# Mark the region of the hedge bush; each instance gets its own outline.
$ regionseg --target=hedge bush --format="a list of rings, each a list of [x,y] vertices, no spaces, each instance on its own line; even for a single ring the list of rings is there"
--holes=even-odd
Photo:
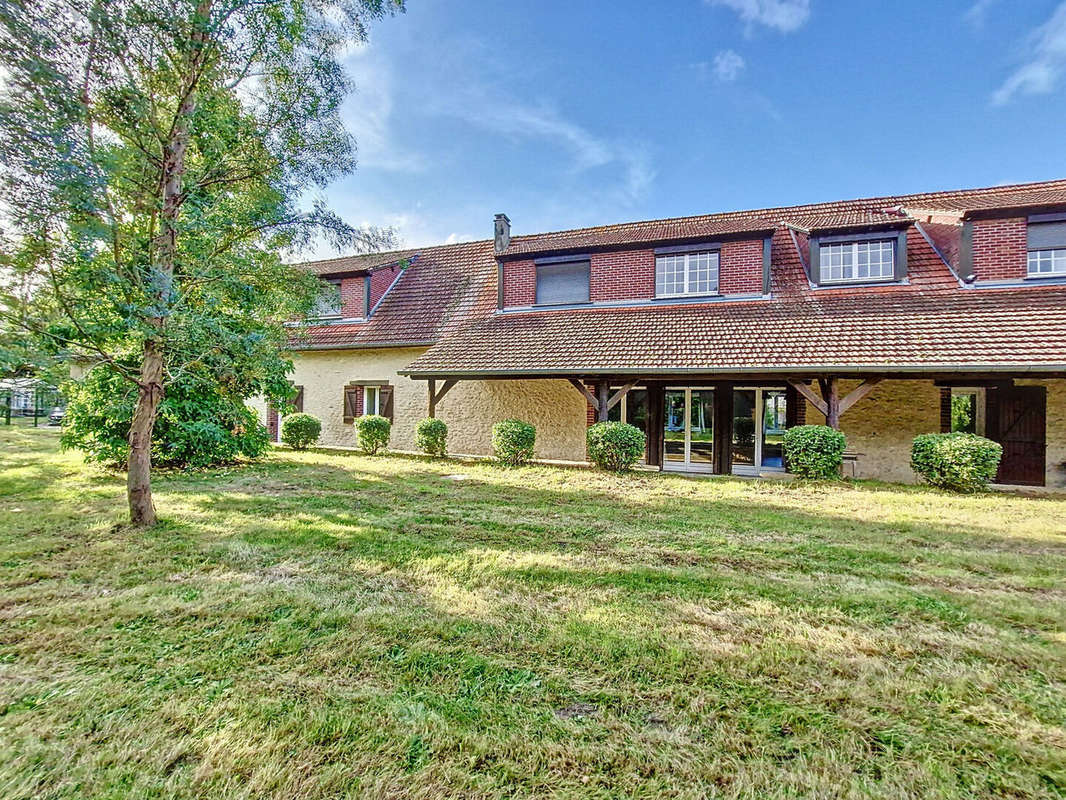
[[[446,443],[448,430],[446,425],[442,420],[434,418],[424,418],[416,425],[416,445],[419,450],[432,457],[445,457],[447,453]]]
[[[304,413],[297,413],[284,417],[281,428],[281,441],[296,450],[303,450],[317,441],[321,433],[321,421],[313,415]]]
[[[357,418],[355,424],[357,432],[357,439],[360,450],[367,455],[375,455],[387,447],[391,433],[391,422],[385,417],[378,415],[365,415]]]
[[[492,445],[495,456],[500,462],[512,466],[528,463],[533,458],[536,433],[535,427],[527,422],[515,419],[508,419],[495,424],[492,429]]]
[[[595,423],[588,428],[586,437],[588,457],[599,468],[616,472],[624,472],[630,470],[645,453],[646,443],[646,435],[634,425],[613,421]]]
[[[845,435],[829,426],[805,425],[788,429],[784,434],[783,443],[788,470],[799,477],[811,479],[839,479],[846,442]]]
[[[218,384],[186,377],[169,384],[152,431],[151,455],[153,466],[172,468],[207,468],[260,457],[269,449],[270,436],[254,410],[246,405],[243,398],[223,391]],[[82,450],[87,459],[116,468],[124,468],[129,452],[128,437],[138,390],[110,365],[97,365],[78,382],[64,386],[68,400],[61,439],[62,447]]]
[[[912,441],[911,466],[917,475],[933,486],[954,491],[967,492],[981,491],[994,480],[1002,455],[1002,445],[977,435],[964,433],[921,434]]]

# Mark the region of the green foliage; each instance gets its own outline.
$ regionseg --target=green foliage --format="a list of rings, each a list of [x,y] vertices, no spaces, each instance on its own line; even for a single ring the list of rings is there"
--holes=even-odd
[[[321,289],[319,279],[282,257],[321,238],[348,251],[368,251],[393,243],[390,232],[352,228],[308,195],[355,168],[355,144],[340,118],[342,104],[351,87],[341,64],[347,49],[366,40],[368,23],[403,7],[403,0],[274,0],[202,3],[197,0],[22,0],[0,4],[0,194],[3,198],[4,235],[0,239],[0,317],[53,350],[105,363],[128,383],[119,396],[140,383],[137,441],[144,441],[161,395],[223,397],[229,409],[252,383],[281,384],[292,363],[285,354],[292,332],[284,323],[307,317]],[[195,438],[209,449],[188,461],[216,461],[227,424],[194,414],[203,427]],[[150,522],[147,466],[142,447],[134,455],[138,491],[130,493],[142,519]],[[82,421],[101,425],[98,438],[109,439],[108,419],[87,414]]]
[[[589,427],[586,436],[588,456],[593,463],[602,469],[618,472],[628,471],[644,456],[646,445],[646,436],[640,429],[626,423],[609,421],[597,423]]]
[[[156,465],[166,467],[208,467],[231,463],[243,458],[253,459],[262,455],[268,447],[268,434],[255,413],[239,398],[220,393],[215,383],[183,381],[172,385],[162,402],[152,435],[152,460]],[[69,401],[64,419],[61,440],[64,447],[82,450],[88,459],[114,467],[123,466],[129,453],[128,438],[137,392],[121,375],[104,365],[90,371],[82,381],[69,383],[65,388]]]
[[[385,417],[378,415],[365,415],[356,419],[355,424],[359,449],[369,455],[374,455],[382,451],[387,447],[391,433],[391,422]]]
[[[281,427],[281,441],[296,450],[303,450],[317,441],[321,433],[321,421],[315,416],[305,413],[297,413],[284,417]]]
[[[536,435],[535,427],[531,424],[517,419],[508,419],[495,423],[492,429],[492,447],[496,459],[505,464],[512,466],[517,466],[527,463],[533,458]]]
[[[951,399],[951,432],[975,433],[974,404],[974,395],[969,394],[953,395]]]
[[[945,434],[922,434],[913,439],[911,455],[911,467],[917,475],[933,486],[959,492],[973,492],[982,490],[994,480],[1002,455],[1001,445],[983,437],[966,433],[949,433]]]
[[[783,438],[783,444],[788,471],[800,477],[811,479],[839,479],[843,453],[846,447],[846,439],[842,433],[827,426],[811,425],[792,427],[786,431]]]
[[[435,418],[424,418],[417,423],[416,430],[416,447],[421,451],[433,457],[445,457],[447,453],[447,425],[442,420]]]

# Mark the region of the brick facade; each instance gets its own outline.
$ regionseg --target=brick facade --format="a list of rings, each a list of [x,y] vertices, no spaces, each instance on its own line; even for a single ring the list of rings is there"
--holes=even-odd
[[[340,288],[342,317],[350,319],[363,317],[365,312],[364,303],[365,282],[363,277],[343,278]]]
[[[403,271],[398,265],[390,268],[375,271],[371,274],[370,285],[370,306],[372,310],[385,293],[399,277]]]
[[[507,262],[504,266],[503,279],[504,283],[503,302],[504,307],[520,307],[533,305],[535,301],[536,277],[535,263],[531,260]]]
[[[745,294],[762,293],[763,283],[763,240],[728,241],[721,246],[719,288],[721,294]]]
[[[973,264],[977,280],[984,281],[1013,280],[1025,278],[1027,273],[1027,220],[1024,216],[1004,219],[975,220],[973,224]]]
[[[590,298],[592,302],[633,301],[650,300],[655,298],[655,256],[653,248],[592,253],[590,257]],[[720,294],[761,294],[763,286],[763,239],[724,242],[721,246],[719,288]],[[504,268],[503,304],[505,308],[534,306],[536,293],[536,263],[530,259],[505,262]]]
[[[590,299],[594,302],[627,300],[648,300],[654,298],[655,286],[655,258],[653,249],[598,253],[592,254],[590,268]]]

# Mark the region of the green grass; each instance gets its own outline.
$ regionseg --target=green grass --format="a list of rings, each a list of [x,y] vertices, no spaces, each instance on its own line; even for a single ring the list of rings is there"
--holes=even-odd
[[[147,533],[124,528],[123,480],[57,451],[55,430],[0,429],[0,798],[230,797],[269,798],[692,797],[1063,797],[1066,787],[1066,497],[955,497],[924,489],[871,484],[813,485],[644,474],[618,477],[577,470],[278,452],[259,465],[158,478],[155,495],[163,523]]]

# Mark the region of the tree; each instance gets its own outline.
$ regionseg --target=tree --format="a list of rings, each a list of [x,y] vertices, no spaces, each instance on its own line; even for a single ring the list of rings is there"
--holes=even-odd
[[[151,443],[153,427],[166,387],[187,376],[216,382],[222,388],[255,386],[284,401],[277,377],[292,366],[284,357],[286,321],[306,315],[321,287],[314,277],[283,263],[279,257],[323,234],[335,247],[365,251],[392,244],[389,232],[349,227],[316,200],[305,209],[305,194],[355,167],[355,145],[340,121],[339,107],[350,87],[339,61],[344,48],[366,40],[368,23],[403,7],[403,0],[0,0],[0,66],[7,75],[0,96],[0,174],[7,224],[0,255],[9,283],[33,285],[33,312],[16,323],[46,341],[115,372],[137,388],[130,428],[127,487],[131,523],[150,526],[156,519],[151,493]],[[0,315],[15,323],[11,302],[2,303]]]

